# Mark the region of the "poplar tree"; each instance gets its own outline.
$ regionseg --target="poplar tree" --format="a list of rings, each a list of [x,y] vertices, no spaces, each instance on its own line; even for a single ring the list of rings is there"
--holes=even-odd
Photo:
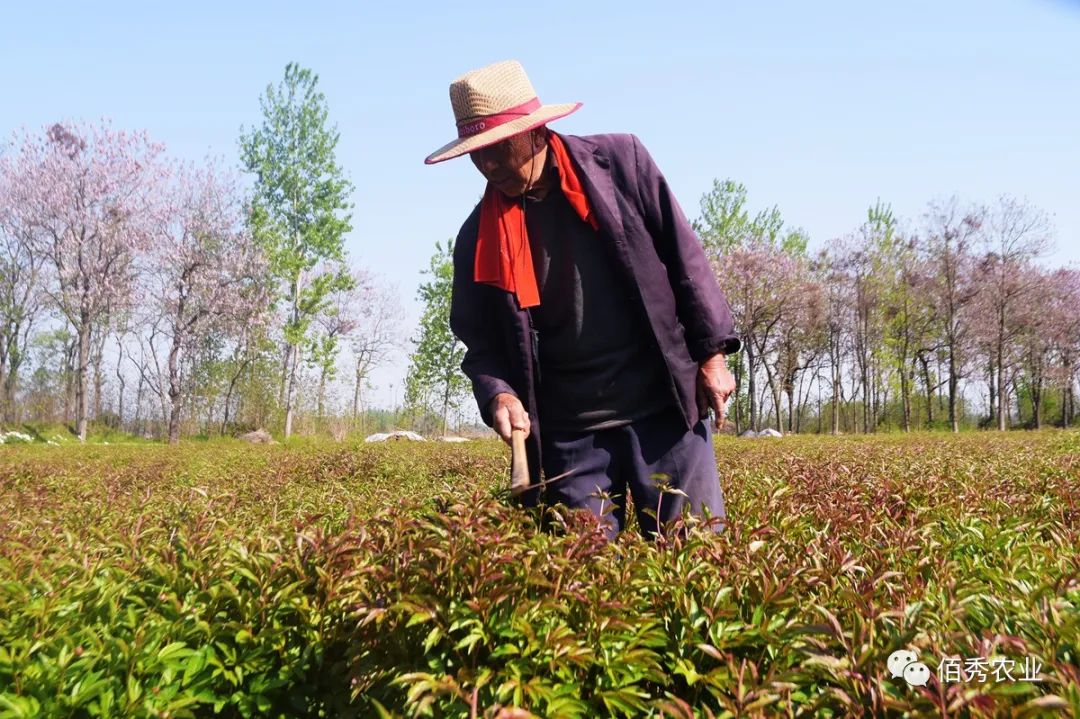
[[[406,380],[406,405],[415,409],[420,408],[440,413],[443,433],[445,434],[450,410],[458,407],[467,395],[471,384],[460,368],[466,349],[452,332],[449,324],[453,279],[452,253],[453,245],[451,240],[445,244],[437,243],[435,252],[430,261],[429,269],[424,272],[432,278],[419,287],[418,296],[424,308],[420,323],[419,337],[413,340],[414,347]]]
[[[260,101],[263,118],[262,126],[241,136],[241,156],[246,169],[256,175],[250,220],[253,237],[267,255],[270,274],[276,285],[275,307],[283,303],[285,312],[282,392],[285,411],[284,437],[292,433],[301,354],[312,351],[315,338],[313,322],[333,294],[351,289],[354,283],[345,263],[344,237],[351,229],[351,186],[334,157],[340,134],[329,125],[326,98],[318,88],[318,75],[291,62],[286,67],[284,80],[276,87],[269,85]]]

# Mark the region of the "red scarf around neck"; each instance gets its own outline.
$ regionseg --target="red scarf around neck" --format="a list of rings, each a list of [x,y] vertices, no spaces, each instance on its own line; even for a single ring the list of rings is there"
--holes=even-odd
[[[521,203],[505,195],[489,183],[481,203],[479,222],[479,231],[475,257],[474,278],[476,282],[490,284],[515,294],[521,309],[539,306],[540,299],[528,236]],[[573,168],[563,142],[557,134],[549,133],[549,151],[553,152],[560,176],[560,188],[577,214],[595,230],[600,228],[580,182]]]

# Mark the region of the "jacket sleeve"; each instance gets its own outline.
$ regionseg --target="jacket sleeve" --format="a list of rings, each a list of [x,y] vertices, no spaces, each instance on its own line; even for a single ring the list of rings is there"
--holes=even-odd
[[[698,363],[718,353],[733,354],[741,349],[742,344],[735,330],[729,304],[711,268],[701,243],[673,195],[664,177],[648,152],[635,135],[633,139],[640,201],[645,215],[646,225],[653,237],[658,255],[666,267],[676,302],[678,319],[684,327],[690,357]]]
[[[466,350],[461,368],[471,381],[474,396],[483,421],[490,427],[494,424],[489,408],[492,399],[499,393],[519,394],[510,385],[505,345],[492,296],[493,288],[473,282],[473,254],[475,250],[475,232],[469,235],[470,227],[475,228],[475,223],[466,222],[454,245],[454,264],[450,316],[451,331],[465,346]]]

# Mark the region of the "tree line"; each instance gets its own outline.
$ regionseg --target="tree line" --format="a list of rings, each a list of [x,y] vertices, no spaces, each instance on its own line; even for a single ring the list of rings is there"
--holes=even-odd
[[[856,229],[811,253],[807,232],[786,225],[777,207],[751,212],[746,187],[733,180],[717,180],[700,201],[700,214],[693,223],[729,302],[745,348],[729,361],[738,386],[728,411],[732,430],[738,433],[772,427],[781,432],[866,433],[887,430],[1041,427],[1050,421],[1068,427],[1076,421],[1077,360],[1080,356],[1080,270],[1039,264],[1052,248],[1053,227],[1047,214],[1025,201],[1003,195],[990,205],[966,204],[955,197],[930,201],[921,217],[904,224],[885,203],[877,202]],[[464,349],[448,330],[452,246],[439,243],[419,295],[426,311],[411,359],[407,384],[409,406],[447,423],[448,413],[469,400],[469,385],[459,368]]]
[[[124,430],[178,441],[181,433],[226,434],[252,427],[343,431],[374,415],[363,399],[371,372],[405,341],[399,298],[380,276],[347,257],[343,239],[351,229],[352,187],[334,157],[338,140],[316,74],[291,62],[282,80],[260,96],[261,125],[240,131],[241,173],[210,157],[199,164],[178,162],[150,137],[100,124],[57,123],[38,133],[18,132],[0,152],[0,423],[69,422],[82,439],[91,419]],[[871,432],[890,429],[1071,426],[1076,418],[1077,359],[1080,351],[1080,270],[1041,263],[1052,247],[1053,227],[1045,211],[1007,195],[988,204],[966,203],[955,197],[930,201],[920,217],[903,221],[879,201],[853,231],[812,252],[806,232],[787,226],[777,207],[751,211],[745,186],[719,179],[703,196],[694,225],[730,303],[745,349],[729,361],[739,386],[729,412],[735,432],[773,427],[783,432]],[[377,415],[380,423],[444,432],[469,399],[469,383],[459,369],[464,349],[449,330],[452,242],[438,243],[417,295],[423,309],[404,381],[403,413]]]
[[[869,208],[865,219],[856,229],[812,254],[804,231],[786,228],[777,207],[751,214],[744,185],[718,180],[701,201],[701,215],[695,224],[730,303],[746,348],[733,362],[739,389],[732,413],[736,432],[771,426],[782,432],[872,432],[884,429],[987,427],[1042,427],[1050,421],[1068,427],[1076,420],[1076,364],[1080,350],[1080,270],[1041,264],[1053,245],[1053,226],[1047,214],[1024,200],[1005,195],[988,204],[966,203],[955,197],[930,201],[920,218],[904,223],[882,202]]]
[[[286,437],[293,432],[299,411],[315,422],[328,418],[327,393],[344,363],[352,401],[337,401],[333,411],[355,420],[363,416],[363,391],[371,372],[401,340],[402,310],[396,294],[381,277],[347,258],[343,239],[351,228],[351,186],[334,158],[339,133],[328,122],[327,102],[312,71],[289,63],[283,80],[261,96],[262,123],[239,137],[240,155],[252,187],[245,192],[239,174],[211,158],[197,164],[178,162],[146,134],[114,129],[110,124],[56,123],[39,133],[21,131],[0,153],[0,420],[6,424],[68,421],[83,440],[91,418],[124,429],[178,440],[182,431],[230,433],[238,427],[281,426]]]

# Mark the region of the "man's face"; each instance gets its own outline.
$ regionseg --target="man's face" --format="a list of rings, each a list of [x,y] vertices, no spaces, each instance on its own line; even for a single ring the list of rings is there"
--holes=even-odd
[[[538,155],[543,146],[538,140],[534,143],[534,133],[530,131],[512,136],[500,142],[469,153],[473,163],[485,178],[504,194],[511,197],[520,196],[533,185],[543,170],[543,156]]]

